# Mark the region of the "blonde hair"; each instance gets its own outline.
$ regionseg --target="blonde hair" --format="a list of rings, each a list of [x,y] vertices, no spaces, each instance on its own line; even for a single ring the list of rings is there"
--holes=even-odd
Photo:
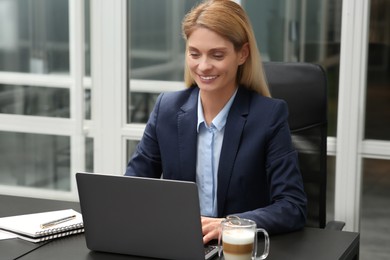
[[[265,96],[270,96],[269,88],[266,81],[259,51],[250,21],[242,7],[236,3],[230,0],[206,0],[193,8],[184,18],[182,22],[182,31],[184,39],[187,40],[193,31],[200,27],[209,29],[229,40],[233,45],[236,51],[240,51],[244,44],[248,42],[249,48],[249,55],[245,63],[239,66],[237,74],[237,83],[249,89],[251,89]],[[186,86],[189,87],[196,84],[190,73],[186,62],[185,69],[185,75],[184,75]]]

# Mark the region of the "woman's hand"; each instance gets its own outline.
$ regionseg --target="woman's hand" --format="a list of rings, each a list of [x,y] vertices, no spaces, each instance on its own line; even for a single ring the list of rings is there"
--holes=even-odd
[[[203,243],[206,244],[212,240],[214,239],[218,239],[221,230],[220,225],[224,218],[217,218],[203,217],[202,215],[201,219],[203,238]]]

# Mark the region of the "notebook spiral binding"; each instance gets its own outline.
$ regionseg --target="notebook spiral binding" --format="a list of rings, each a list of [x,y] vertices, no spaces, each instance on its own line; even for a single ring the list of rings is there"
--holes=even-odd
[[[46,236],[54,234],[61,234],[67,231],[72,231],[74,230],[79,231],[81,228],[83,233],[84,229],[83,229],[83,223],[79,223],[77,224],[70,225],[63,227],[57,228],[53,228],[41,231],[36,232],[35,234],[37,237]],[[68,233],[70,234],[65,234],[67,235],[74,234],[76,233]],[[76,232],[79,233],[81,232]],[[66,235],[61,235],[64,236]]]
[[[76,229],[64,232],[57,233],[50,235],[43,236],[37,239],[35,242],[40,242],[49,240],[53,239],[67,236],[75,234],[82,233],[84,232],[84,228],[80,228]]]

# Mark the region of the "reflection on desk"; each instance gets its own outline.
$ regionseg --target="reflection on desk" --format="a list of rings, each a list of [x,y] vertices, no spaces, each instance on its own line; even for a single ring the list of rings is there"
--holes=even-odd
[[[310,259],[322,260],[337,259],[358,259],[359,245],[359,235],[356,233],[309,228],[305,228],[304,230],[283,235],[271,236],[271,242],[270,253],[267,260],[278,259],[295,259],[299,260]],[[20,259],[24,260],[41,259],[77,259],[100,260],[106,259],[119,260],[143,260],[148,259],[139,257],[97,252],[93,252],[87,249],[85,242],[84,235],[77,235],[71,237],[55,240],[45,246],[33,251]]]

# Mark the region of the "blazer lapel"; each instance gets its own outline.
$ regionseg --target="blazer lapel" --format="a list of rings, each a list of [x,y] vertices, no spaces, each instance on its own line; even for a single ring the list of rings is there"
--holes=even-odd
[[[178,119],[177,124],[178,132],[179,158],[178,158],[180,165],[180,175],[184,180],[191,181],[195,182],[196,178],[196,163],[197,141],[197,133],[196,129],[197,121],[197,103],[199,88],[193,88],[195,89],[191,92],[187,102],[183,105],[178,113]]]
[[[217,193],[218,203],[218,213],[220,216],[224,211],[225,200],[229,185],[235,160],[240,144],[242,134],[246,121],[249,109],[250,97],[249,92],[242,87],[239,87],[237,94],[230,110],[225,127],[224,138],[221,150],[218,173],[218,189]]]

